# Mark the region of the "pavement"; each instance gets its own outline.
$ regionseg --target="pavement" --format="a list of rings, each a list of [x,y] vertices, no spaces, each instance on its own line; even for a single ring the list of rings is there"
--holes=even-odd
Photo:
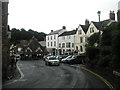
[[[92,68],[86,67],[88,69],[98,74],[104,78],[109,82],[111,83],[115,90],[119,90],[120,88],[120,77],[115,75],[114,75],[112,70],[108,68],[101,68],[103,67],[100,68],[96,67]]]
[[[8,68],[7,75],[7,77],[6,78],[2,80],[2,84],[4,84],[12,81],[13,80],[17,79],[21,77],[20,73],[18,69],[18,66],[12,68],[10,65]]]

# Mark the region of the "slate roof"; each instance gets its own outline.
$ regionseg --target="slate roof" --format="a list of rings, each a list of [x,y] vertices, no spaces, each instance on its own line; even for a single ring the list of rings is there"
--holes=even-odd
[[[88,30],[90,24],[88,25],[80,25],[85,33],[86,34]]]
[[[59,29],[61,30],[58,30],[51,32],[48,34],[46,35],[50,35],[57,34],[64,29]]]
[[[39,46],[42,50],[43,50],[42,46],[39,44],[37,40],[32,40],[34,41],[30,42],[28,46],[26,47],[29,47],[34,53]]]
[[[73,35],[76,34],[77,30],[73,30],[71,31],[66,31],[60,35],[59,34],[59,38],[61,36]]]
[[[45,47],[46,45],[46,41],[41,41],[38,43],[42,45],[41,46]]]
[[[45,53],[45,47],[42,47],[38,41],[37,40],[33,40],[26,46],[22,46],[22,52],[28,54],[37,53]],[[41,51],[35,52],[37,48],[38,49],[39,46],[42,50],[42,52]],[[32,52],[26,51],[28,52],[25,52],[27,48],[29,48],[33,51]]]
[[[92,21],[94,25],[95,25],[97,29],[99,29],[108,25],[111,21],[111,19],[106,19],[108,20],[101,21],[100,23],[98,22],[94,22]]]

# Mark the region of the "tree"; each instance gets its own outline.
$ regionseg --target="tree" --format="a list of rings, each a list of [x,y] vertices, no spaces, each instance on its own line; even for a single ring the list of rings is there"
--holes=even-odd
[[[103,31],[102,35],[101,54],[101,58],[100,62],[98,57],[99,51],[99,50],[96,46],[95,48],[95,43],[98,43],[98,37],[99,39],[98,35],[99,36],[98,34],[94,34],[90,36],[88,40],[88,44],[86,50],[86,54],[89,60],[89,63],[92,65],[96,63],[97,63],[97,65],[104,67],[120,68],[120,41],[119,43],[120,37],[120,22],[117,23],[116,21],[115,23],[113,23],[109,26],[108,26],[101,31]]]
[[[87,62],[86,60],[87,64],[90,64],[88,65],[93,66],[97,64],[97,61],[99,57],[98,58],[99,54],[99,47],[96,45],[98,45],[99,37],[99,33],[95,33],[88,38],[88,42],[86,46],[86,50]]]
[[[24,28],[19,29],[21,30],[14,28],[12,28],[11,31],[11,35],[12,35],[11,39],[11,43],[15,44],[19,43],[20,40],[29,40],[34,36],[36,36],[34,37],[40,41],[43,41],[45,39],[46,35],[45,33],[41,32],[40,33],[31,29],[30,28],[27,32]]]
[[[97,46],[95,45],[99,43],[99,33],[95,33],[89,37],[88,40],[88,45],[91,46]]]
[[[111,62],[110,63],[112,67],[112,68],[116,68],[120,69],[120,23],[119,21],[116,25],[117,29],[113,31],[115,32],[113,33],[112,38],[112,57],[113,55]]]

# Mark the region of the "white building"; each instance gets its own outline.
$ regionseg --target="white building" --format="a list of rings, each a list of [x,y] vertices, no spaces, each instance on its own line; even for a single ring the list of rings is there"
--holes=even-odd
[[[59,36],[59,51],[60,53],[58,54],[69,54],[67,55],[72,54],[73,54],[75,50],[74,44],[75,42],[75,35],[77,31],[78,30],[73,30],[71,31],[67,31],[63,33],[60,35]]]
[[[92,22],[94,21],[91,22],[87,32],[86,35],[88,37],[89,37],[93,34],[99,32],[99,30],[106,27],[110,25],[111,23],[116,22],[115,20],[107,19],[108,20],[100,21],[100,23],[98,22]]]
[[[86,37],[86,35],[89,25],[89,24],[85,25],[79,25],[78,28],[77,32],[75,36],[75,49],[77,53],[77,54],[81,54],[85,53]]]
[[[53,31],[52,29],[51,31],[46,37],[46,46],[47,50],[50,54],[57,55],[58,54],[58,50],[59,44],[58,45],[59,40],[58,42],[58,36],[62,34],[62,33],[66,31],[66,27],[64,25],[63,28],[59,30]]]
[[[93,20],[90,24],[88,20],[85,21],[85,25],[79,25],[77,29],[72,31],[66,31],[66,29],[65,28],[55,31],[51,31],[51,33],[49,33],[46,37],[46,44],[47,50],[51,53],[56,55],[61,54],[79,54],[77,55],[84,54],[85,52],[86,45],[87,43],[87,39],[92,35],[95,33],[99,32],[99,30],[103,29],[101,28],[105,28],[105,27],[110,25],[112,23],[117,21],[113,20],[115,17],[114,12],[111,13],[110,11],[110,19],[105,20],[103,21],[97,22],[93,22]]]

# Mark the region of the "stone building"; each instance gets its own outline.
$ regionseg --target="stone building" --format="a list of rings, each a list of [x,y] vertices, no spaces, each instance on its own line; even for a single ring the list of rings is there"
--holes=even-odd
[[[2,62],[1,64],[2,56],[2,4],[0,0],[0,72],[1,70],[0,75],[0,89],[2,89],[2,72],[1,74],[2,70]]]
[[[8,23],[8,6],[9,0],[1,0],[0,3],[0,9],[2,13],[2,20],[1,19],[0,21],[2,21],[2,24],[1,26],[0,24],[1,28],[0,26],[1,30],[0,31],[2,35],[2,40],[1,38],[2,44],[2,77],[3,79],[6,78],[7,74],[7,72],[9,61],[10,60],[9,57],[10,56],[9,53],[9,45],[10,47],[9,43],[10,41],[8,37],[8,28],[9,30]]]
[[[120,22],[120,0],[118,3],[118,7],[117,16],[117,21]]]

